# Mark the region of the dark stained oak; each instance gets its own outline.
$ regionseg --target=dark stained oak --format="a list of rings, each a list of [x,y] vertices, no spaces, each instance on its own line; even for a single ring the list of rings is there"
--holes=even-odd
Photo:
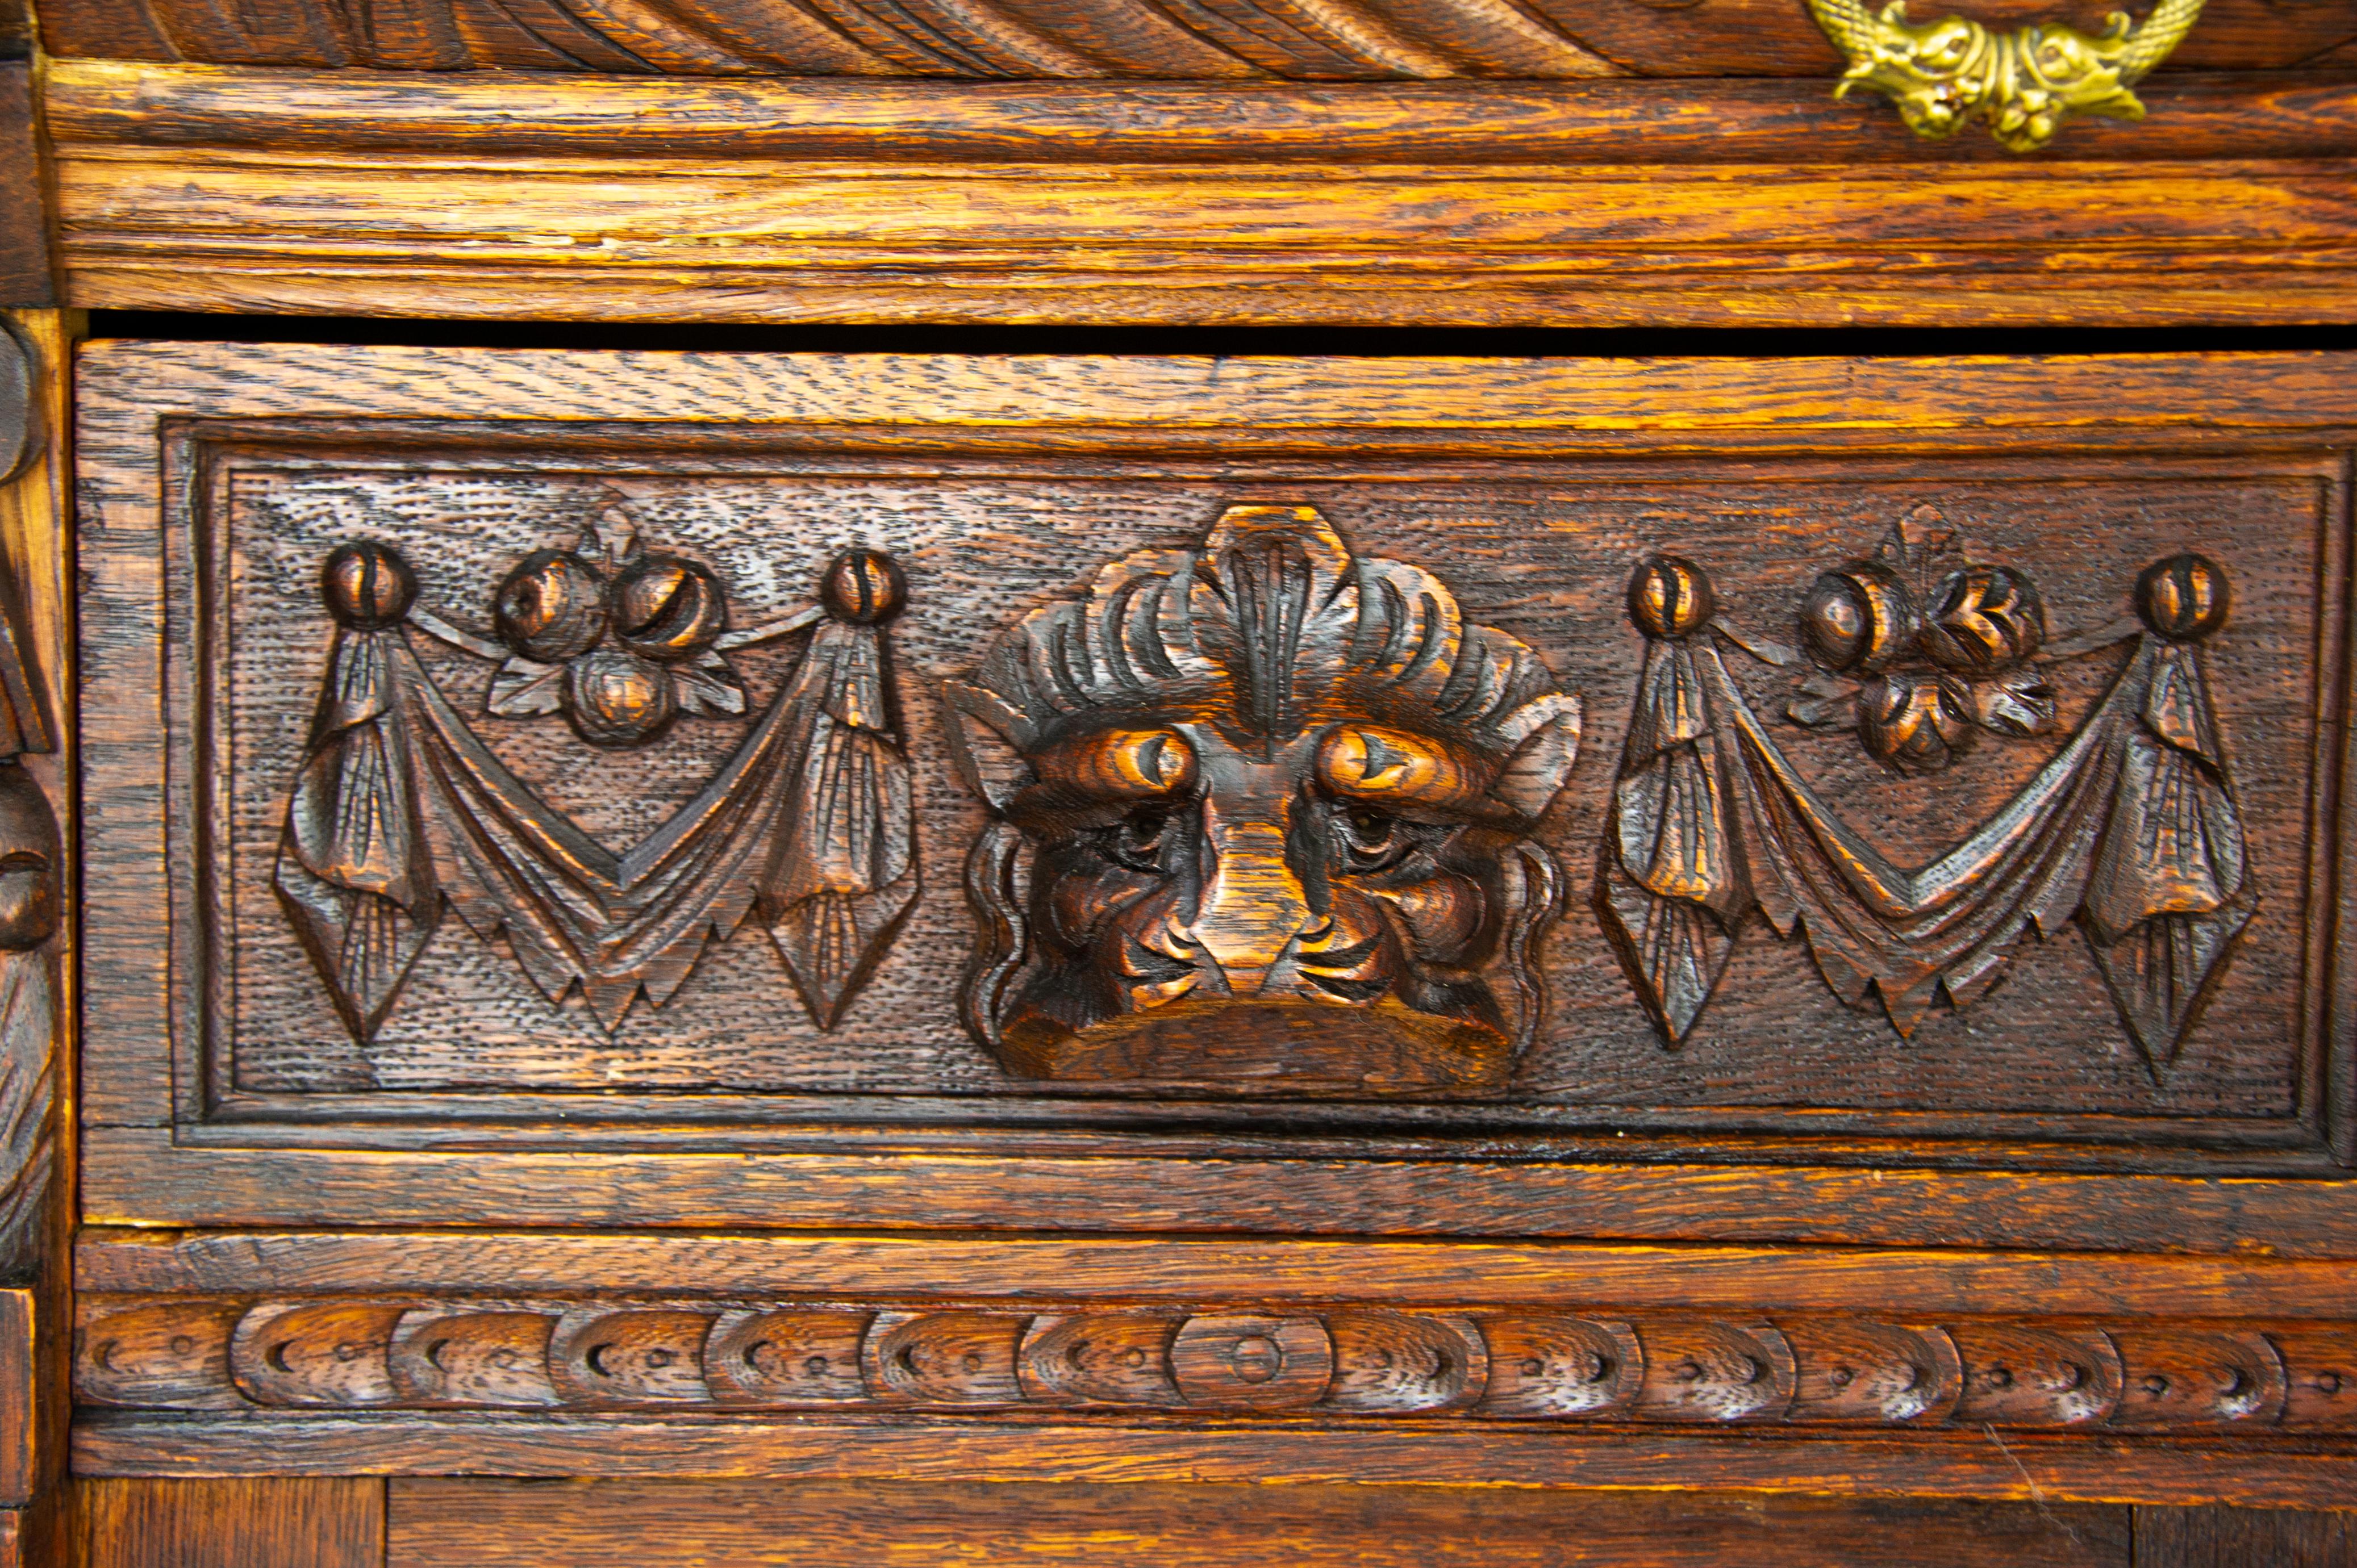
[[[48,206],[41,176],[43,152],[35,126],[35,91],[29,65],[20,59],[0,60],[0,304],[14,307],[48,306],[56,303]],[[8,20],[0,16],[0,36],[5,36]]]
[[[713,1419],[620,1412],[520,1416],[510,1411],[267,1416],[89,1413],[75,1427],[74,1462],[80,1475],[144,1477],[317,1475],[716,1477],[1031,1481],[1200,1481],[1460,1485],[1485,1487],[1731,1489],[1857,1496],[1940,1496],[1998,1500],[2338,1509],[2357,1483],[2357,1448],[2342,1443],[2067,1435],[2011,1431],[1819,1435],[1762,1442],[1751,1428],[1560,1429],[1512,1422],[1464,1426],[1337,1424],[1281,1419],[1131,1425],[932,1417],[889,1422],[812,1414]]]
[[[2339,356],[1954,361],[1239,361],[646,356],[117,344],[84,355],[85,723],[124,739],[91,768],[93,918],[118,965],[101,1000],[84,1217],[113,1223],[511,1228],[502,1234],[91,1236],[81,1254],[77,1462],[88,1475],[367,1474],[1426,1482],[1517,1487],[1705,1486],[2052,1502],[2319,1505],[2351,1485],[2348,1206],[2331,1026],[2346,987],[2315,912],[2342,884],[2311,822],[2341,818],[2350,402]],[[576,667],[616,644],[721,651],[755,712],[813,659],[724,642],[826,619],[782,586],[824,577],[838,628],[907,591],[890,634],[920,865],[966,865],[989,895],[962,907],[935,878],[837,1017],[716,930],[655,1007],[564,999],[622,967],[555,973],[479,912],[375,993],[377,950],[298,925],[276,897],[219,894],[286,886],[287,843],[347,894],[393,899],[404,861],[328,811],[410,764],[414,798],[349,820],[436,824],[435,887],[506,865],[558,886],[573,865],[501,835],[631,843],[729,776],[741,742],[719,717],[597,697]],[[1501,912],[1514,907],[1462,835],[1472,823],[1564,875],[1667,865],[1660,897],[1706,895],[1722,851],[1643,859],[1703,814],[1661,805],[1680,788],[1745,800],[1746,886],[1824,882],[1840,857],[1885,886],[1955,843],[1921,897],[1812,895],[1808,926],[1722,911],[1741,957],[1674,1029],[1592,906],[1489,949],[1433,912],[1463,893],[1385,855],[1399,832]],[[1442,1015],[1491,950],[1540,1021],[1493,1082],[1392,1101],[1333,1073],[1372,1038],[1335,1027],[1306,1053],[1236,998],[1365,887],[1402,900],[1383,987]],[[1217,960],[1202,1008],[1229,1021],[1090,1079],[1046,1048],[1150,1015],[1144,938]],[[2246,911],[2242,875],[2264,916],[2118,974],[2100,966],[2146,922]],[[1652,789],[1638,765],[1740,720],[1710,776]],[[1892,967],[1846,989],[1814,923],[1845,918]],[[1019,992],[976,982],[1030,929],[1061,943]],[[680,561],[641,607],[610,538]],[[158,783],[225,811],[221,838],[178,834]],[[1995,921],[1932,961],[1932,915],[1987,906]],[[1186,930],[1123,923],[1194,877]],[[2149,847],[2184,801],[2211,858]],[[1867,694],[1907,680],[1958,709],[1923,717]],[[1206,1095],[1201,1051],[1254,1068]],[[171,989],[212,964],[236,985]]]
[[[82,1535],[81,1561],[91,1568],[380,1568],[384,1562],[384,1482],[371,1478],[327,1479],[289,1477],[194,1480],[84,1480],[75,1489]]]
[[[1192,548],[1147,547],[1101,565],[1085,599],[1025,616],[983,650],[974,673],[946,686],[948,738],[963,781],[995,814],[967,856],[966,892],[977,930],[958,997],[961,1022],[1017,1078],[1191,1085],[1209,1090],[1402,1096],[1501,1087],[1543,1025],[1539,947],[1561,903],[1555,861],[1527,835],[1562,791],[1577,751],[1581,708],[1525,642],[1469,620],[1426,568],[1351,551],[1315,507],[1229,506]]]
[[[27,1564],[63,1562],[67,1544],[65,1486],[70,1343],[70,1247],[75,1132],[70,936],[75,899],[70,818],[75,742],[57,720],[70,709],[68,490],[70,411],[68,367],[80,317],[53,310],[11,310],[5,314],[5,373],[0,381],[0,1505],[8,1506],[11,1547]]]
[[[2341,1568],[2357,1560],[2357,1516],[2347,1512],[2300,1512],[2231,1508],[2184,1509],[2140,1508],[2134,1510],[2133,1532],[2134,1560],[2138,1568],[2238,1568],[2263,1563],[2272,1568]]]
[[[513,1568],[1001,1562],[1456,1567],[2356,1564],[2357,909],[2357,353],[1992,355],[1574,360],[599,352],[604,322],[2015,329],[2345,326],[2357,319],[2357,16],[2346,0],[2215,0],[2119,119],[1926,140],[1843,70],[1815,0],[0,0],[0,1568]],[[91,344],[56,304],[141,311],[413,318],[428,343],[511,320],[575,352],[190,341]],[[2100,32],[2113,0],[1916,0],[2034,49],[2040,24]]]
[[[737,79],[724,85],[618,77],[589,84],[543,76],[385,75],[296,70],[161,69],[120,61],[64,59],[52,62],[43,100],[52,134],[68,146],[273,148],[283,152],[693,157],[702,155],[1028,165],[1074,163],[1232,166],[1244,146],[1257,162],[1482,166],[1808,164],[2018,166],[1986,137],[1928,143],[1904,134],[1889,116],[1833,101],[1820,82],[1726,79],[1706,86],[1626,81],[1392,83],[1353,85],[1000,82],[979,86],[870,79],[856,87],[807,79]],[[2169,75],[2142,90],[2167,111],[2137,125],[2099,119],[2072,123],[2068,143],[2033,166],[2044,184],[2049,164],[2119,166],[2207,159],[2335,159],[2346,156],[2357,92],[2341,76]]]
[[[323,1297],[233,1300],[82,1295],[76,1329],[76,1399],[91,1409],[256,1412],[418,1409],[624,1410],[722,1414],[813,1408],[831,1414],[1069,1411],[1108,1423],[1180,1411],[1204,1420],[1286,1412],[1321,1417],[1509,1422],[1760,1423],[1800,1437],[1820,1425],[2233,1434],[2244,1439],[2357,1433],[2357,1337],[2346,1325],[2121,1317],[2021,1321],[1634,1311],[1608,1301],[1583,1314],[1448,1303],[1406,1311],[1355,1301],[1303,1311],[1234,1294],[1227,1303],[1103,1305],[1037,1294],[1027,1308],[943,1300],[646,1299]]]

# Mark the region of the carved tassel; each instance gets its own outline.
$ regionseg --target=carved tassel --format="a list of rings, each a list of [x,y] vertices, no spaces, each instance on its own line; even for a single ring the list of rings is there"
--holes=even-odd
[[[415,578],[399,554],[378,543],[347,543],[330,554],[322,575],[323,597],[339,628],[306,757],[290,801],[274,879],[281,902],[349,1029],[363,1042],[381,1026],[409,971],[437,925],[443,902],[426,852],[393,672],[402,622],[416,595]]]
[[[2136,657],[2146,694],[2122,750],[2110,817],[2099,843],[2083,911],[2085,932],[2128,1027],[2156,1074],[2175,1059],[2185,1034],[2233,942],[2254,916],[2255,901],[2247,886],[2244,842],[2198,648],[2226,618],[2228,595],[2223,572],[2208,559],[2189,553],[2158,563],[2138,582],[2137,608],[2149,631]]]
[[[829,567],[821,597],[831,619],[817,628],[784,700],[795,706],[801,738],[776,876],[764,901],[767,928],[815,1025],[831,1028],[915,901],[917,892],[909,768],[889,727],[883,626],[905,602],[905,580],[889,554],[866,550],[846,553]]]
[[[1691,639],[1707,627],[1715,606],[1709,582],[1698,566],[1675,557],[1661,557],[1642,565],[1630,585],[1629,614],[1649,640],[1639,694],[1615,784],[1597,898],[1598,910],[1641,1001],[1673,1047],[1684,1041],[1718,982],[1733,947],[1733,926],[1751,899],[1739,861],[1730,802],[1714,742],[1712,704]]]

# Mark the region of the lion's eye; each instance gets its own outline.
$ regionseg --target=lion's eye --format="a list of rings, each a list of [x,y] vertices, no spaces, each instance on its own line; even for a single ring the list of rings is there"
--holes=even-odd
[[[1160,854],[1169,824],[1169,813],[1153,811],[1140,811],[1132,813],[1111,831],[1111,856],[1121,864],[1141,870],[1158,869]]]
[[[1412,846],[1411,837],[1398,819],[1365,805],[1351,804],[1339,813],[1351,869],[1364,873],[1386,868],[1401,860]]]

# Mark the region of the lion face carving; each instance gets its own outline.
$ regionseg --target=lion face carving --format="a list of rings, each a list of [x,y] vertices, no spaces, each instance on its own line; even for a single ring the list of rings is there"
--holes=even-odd
[[[1232,507],[1195,548],[1139,550],[1103,567],[1082,599],[1035,610],[993,642],[972,681],[947,686],[960,771],[997,813],[967,867],[981,938],[960,999],[968,1027],[1019,1076],[1072,1079],[1172,1079],[1290,1092],[1496,1087],[1539,1022],[1535,942],[1558,906],[1555,866],[1527,833],[1561,788],[1577,750],[1579,709],[1526,645],[1492,628],[1465,624],[1448,590],[1419,567],[1353,555],[1312,508]]]

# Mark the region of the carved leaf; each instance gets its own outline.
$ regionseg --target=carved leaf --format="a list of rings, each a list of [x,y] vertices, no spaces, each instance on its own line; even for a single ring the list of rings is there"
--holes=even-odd
[[[1189,614],[1199,644],[1225,671],[1231,685],[1233,719],[1243,732],[1267,741],[1290,739],[1308,721],[1358,628],[1360,600],[1348,550],[1323,518],[1308,508],[1241,507],[1229,509],[1205,540],[1189,594]]]
[[[1794,724],[1817,732],[1847,732],[1856,730],[1860,723],[1857,684],[1813,673],[1803,680],[1803,693],[1788,701],[1785,714]]]
[[[487,699],[487,710],[496,717],[519,717],[544,715],[560,712],[565,704],[565,667],[542,663],[513,655],[494,671]]]
[[[695,660],[672,668],[676,703],[683,713],[710,716],[742,715],[748,709],[748,697],[741,682],[724,656],[716,650],[707,650]]]
[[[1970,688],[1975,722],[1992,732],[2016,737],[2026,737],[2047,733],[2055,727],[2059,717],[2056,694],[2043,675],[2034,671],[2024,671],[1974,682]]]

